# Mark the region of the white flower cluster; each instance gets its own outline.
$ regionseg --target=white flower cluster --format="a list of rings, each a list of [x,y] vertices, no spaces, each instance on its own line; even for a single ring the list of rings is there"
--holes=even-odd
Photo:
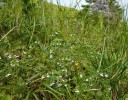
[[[106,73],[100,73],[100,76],[103,77],[108,78],[108,74]]]

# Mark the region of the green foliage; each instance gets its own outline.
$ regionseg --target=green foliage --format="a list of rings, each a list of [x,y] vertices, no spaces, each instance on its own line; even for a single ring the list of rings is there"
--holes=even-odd
[[[104,15],[96,12],[90,12],[89,10],[90,6],[86,6],[85,10],[79,11],[72,8],[68,8],[58,5],[54,5],[45,1],[37,0],[7,0],[4,7],[0,9],[1,13],[0,14],[0,100],[66,100],[93,100],[91,99],[100,100],[119,100],[127,98],[128,92],[127,88],[128,88],[128,57],[127,46],[128,42],[127,37],[128,37],[127,28],[127,22],[119,21],[119,23],[115,20],[111,20],[111,22],[104,20]],[[108,23],[107,28],[104,24]],[[114,25],[118,24],[118,27]]]

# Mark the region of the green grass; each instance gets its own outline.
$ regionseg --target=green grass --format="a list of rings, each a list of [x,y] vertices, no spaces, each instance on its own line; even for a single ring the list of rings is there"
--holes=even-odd
[[[128,41],[127,22],[122,21],[116,22],[118,21],[113,20],[105,26],[104,19],[102,15],[90,17],[86,17],[78,16],[79,11],[69,8],[64,7],[59,5],[55,5],[48,3],[44,1],[37,0],[37,2],[30,2],[25,4],[20,0],[7,0],[4,7],[0,8],[0,100],[66,100],[123,100],[128,97]]]

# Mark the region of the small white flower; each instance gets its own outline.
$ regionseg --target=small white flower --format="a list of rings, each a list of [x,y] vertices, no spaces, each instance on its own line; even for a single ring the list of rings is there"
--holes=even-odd
[[[66,60],[68,60],[67,56],[65,59]]]
[[[107,89],[111,91],[111,88],[109,88]]]
[[[8,58],[11,59],[13,57],[10,55],[8,55]]]
[[[76,61],[72,60],[72,64],[73,63]]]
[[[89,79],[86,79],[86,81],[89,81]]]
[[[16,58],[20,57],[18,55],[14,55],[15,59]]]
[[[43,75],[42,74],[41,79],[44,79],[46,77]]]
[[[23,52],[23,54],[26,54],[26,52]]]
[[[11,63],[10,66],[13,67],[16,65]]]
[[[49,78],[49,74],[47,73],[46,77]]]
[[[81,92],[77,89],[74,91],[77,93]]]
[[[53,58],[53,56],[54,55],[50,54],[50,58]]]
[[[61,63],[57,62],[57,66],[58,65]]]
[[[82,76],[84,75],[80,74],[80,78],[84,77]]]
[[[12,74],[9,73],[4,77],[8,77]]]
[[[31,58],[31,55],[28,55],[29,58]]]
[[[59,78],[62,78],[62,76],[59,76]]]
[[[33,47],[30,45],[29,48],[30,49]]]
[[[0,55],[0,61],[2,59]]]
[[[35,45],[36,44],[39,42],[35,41]]]
[[[50,49],[50,54],[53,53],[52,49],[51,51]]]
[[[67,69],[62,69],[63,72],[67,72]]]
[[[71,81],[70,77],[69,80],[70,81]]]
[[[58,45],[59,45],[59,43],[55,44]]]
[[[52,82],[54,83],[50,83],[50,86],[52,86],[56,83]]]
[[[62,62],[64,59],[65,58],[62,58]]]
[[[106,79],[108,76],[108,74],[105,74]]]
[[[60,34],[57,32],[55,32],[55,34]]]
[[[67,84],[63,85],[66,87],[67,87]]]
[[[51,75],[54,75],[53,71],[52,73],[51,71]]]
[[[62,84],[60,83],[58,83],[57,86],[58,87],[62,86]]]
[[[17,64],[19,61],[20,60],[16,60]]]
[[[100,76],[103,77],[104,76],[103,73],[100,73]]]

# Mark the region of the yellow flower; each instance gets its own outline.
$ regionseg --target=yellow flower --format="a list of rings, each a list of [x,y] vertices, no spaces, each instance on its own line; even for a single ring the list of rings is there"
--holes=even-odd
[[[78,64],[80,63],[75,63],[76,66],[80,65]]]

